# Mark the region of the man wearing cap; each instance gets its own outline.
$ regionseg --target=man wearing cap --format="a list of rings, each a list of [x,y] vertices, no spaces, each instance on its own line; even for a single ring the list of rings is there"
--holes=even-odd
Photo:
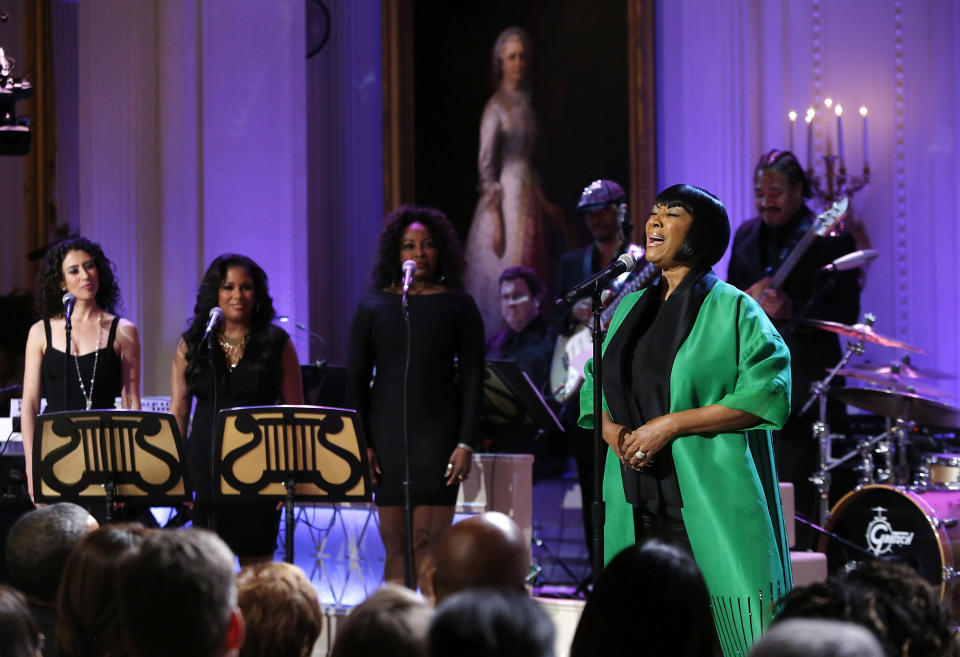
[[[621,185],[609,179],[598,179],[583,189],[576,210],[582,216],[593,239],[592,243],[563,255],[560,260],[556,291],[561,294],[572,288],[578,283],[603,269],[625,252],[629,252],[639,259],[634,271],[639,272],[643,268],[642,249],[628,241],[632,227],[628,219],[626,194]],[[585,537],[590,550],[590,516],[589,509],[593,495],[593,433],[577,426],[579,410],[579,394],[571,394],[561,412],[561,419],[568,437],[577,463],[583,507],[583,518]],[[580,300],[559,317],[558,333],[568,337],[592,322],[592,300],[588,297]],[[555,353],[554,362],[559,357]]]

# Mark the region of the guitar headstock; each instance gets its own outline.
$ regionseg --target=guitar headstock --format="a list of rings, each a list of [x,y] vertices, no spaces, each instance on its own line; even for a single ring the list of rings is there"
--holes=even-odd
[[[846,216],[849,208],[849,197],[844,197],[834,202],[826,211],[817,216],[813,228],[817,235],[822,237],[828,234],[835,234],[843,229],[842,222]]]

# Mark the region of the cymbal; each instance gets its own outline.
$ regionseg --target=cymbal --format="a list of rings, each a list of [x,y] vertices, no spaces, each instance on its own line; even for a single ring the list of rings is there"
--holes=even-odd
[[[902,380],[907,379],[956,379],[956,375],[932,369],[914,367],[908,361],[895,361],[885,364],[867,362],[847,365],[849,369],[881,375],[895,376]]]
[[[875,332],[870,325],[860,323],[852,325],[847,325],[837,322],[808,319],[805,323],[827,331],[857,339],[862,339],[869,342],[889,347],[903,349],[919,353],[927,353],[923,350],[893,338],[887,337]]]
[[[872,413],[892,418],[902,419],[922,424],[945,427],[960,427],[960,409],[915,394],[864,388],[838,388],[831,391],[830,396],[841,402]]]
[[[889,375],[861,369],[851,366],[838,371],[836,375],[862,381],[883,388],[930,397],[954,397],[954,395],[929,386],[918,385],[908,378],[904,379],[895,375]]]

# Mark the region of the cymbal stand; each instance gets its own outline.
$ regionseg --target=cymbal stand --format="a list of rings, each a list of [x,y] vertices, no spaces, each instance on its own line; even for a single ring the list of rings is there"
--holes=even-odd
[[[896,418],[895,425],[891,430],[896,448],[896,465],[892,472],[892,476],[893,484],[900,486],[907,485],[910,473],[907,461],[907,429],[912,428],[912,423],[900,418]]]
[[[829,514],[829,491],[831,480],[831,436],[827,420],[827,395],[832,381],[840,370],[844,368],[853,355],[862,355],[864,351],[864,339],[860,338],[855,341],[850,341],[839,362],[827,375],[823,380],[814,382],[811,386],[811,395],[800,411],[801,416],[807,411],[814,401],[818,401],[818,419],[812,424],[812,438],[819,442],[818,468],[808,480],[818,488],[818,519],[821,525],[826,526]],[[867,322],[872,323],[868,315]]]

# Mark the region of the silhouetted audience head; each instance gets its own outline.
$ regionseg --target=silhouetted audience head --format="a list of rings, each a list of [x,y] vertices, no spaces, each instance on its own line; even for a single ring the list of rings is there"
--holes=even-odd
[[[243,618],[236,604],[237,594],[233,553],[215,533],[200,529],[187,529],[180,531],[163,530],[149,533],[145,538],[138,553],[124,561],[121,567],[122,617],[132,657],[216,657],[236,654],[242,645],[244,633]]]
[[[0,657],[38,657],[44,640],[22,594],[10,587],[0,585]]]
[[[403,587],[387,584],[353,609],[343,622],[339,624],[330,657],[366,657],[371,655],[388,654],[392,657],[427,657],[427,632],[433,610],[421,596]]]
[[[772,625],[750,653],[750,657],[885,657],[882,647],[872,633],[862,626],[849,622],[820,619],[791,619]]]
[[[7,565],[15,585],[31,601],[54,606],[56,602],[60,580],[70,552],[82,537],[97,527],[97,522],[84,508],[72,503],[57,503],[30,511],[17,520],[9,531],[6,548]],[[51,635],[47,640],[55,641]]]
[[[850,621],[861,625],[872,631],[888,655],[899,657],[960,657],[960,646],[949,611],[940,601],[936,591],[912,568],[904,564],[881,561],[861,562],[847,571],[808,586],[795,589],[778,603],[777,614],[778,621],[796,618],[820,618]]]
[[[140,524],[115,524],[100,528],[84,536],[77,544],[66,563],[59,592],[59,621],[56,637],[49,637],[50,641],[56,640],[64,657],[103,657],[125,654],[123,630],[120,616],[119,587],[120,566],[124,559],[134,554],[142,543],[145,531]]]
[[[316,591],[300,568],[285,562],[268,562],[242,569],[237,577],[238,603],[243,615],[246,631],[240,657],[309,657],[322,629],[323,615]]]
[[[643,656],[707,657],[716,654],[718,645],[706,584],[692,556],[678,548],[652,539],[642,545],[629,546],[614,557],[603,571],[582,613],[570,651],[571,657],[585,657],[595,655],[621,655],[636,652],[639,638],[633,628],[642,628]]]
[[[496,589],[477,588],[460,592],[448,598],[437,607],[429,631],[430,656],[437,657],[554,657],[554,627],[548,615],[529,595]],[[610,654],[597,651],[595,655]]]
[[[436,599],[438,603],[454,593],[471,588],[484,587],[509,590],[523,593],[530,565],[529,547],[523,533],[515,522],[504,514],[497,512],[486,512],[457,522],[445,532],[439,543],[436,553],[436,568],[433,581]]]

